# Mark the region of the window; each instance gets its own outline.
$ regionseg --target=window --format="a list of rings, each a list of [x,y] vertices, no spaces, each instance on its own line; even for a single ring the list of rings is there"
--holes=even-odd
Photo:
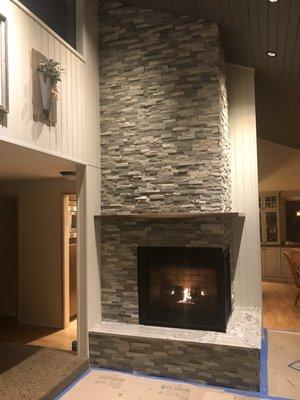
[[[286,201],[285,205],[286,219],[286,237],[287,241],[295,242],[296,243],[300,243],[300,201]]]
[[[61,37],[73,47],[76,48],[76,0],[19,0],[23,4],[33,13],[52,29]]]

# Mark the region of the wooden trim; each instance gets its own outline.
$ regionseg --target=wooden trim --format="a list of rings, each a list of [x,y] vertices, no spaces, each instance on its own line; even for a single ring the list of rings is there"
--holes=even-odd
[[[63,278],[63,327],[65,328],[69,325],[70,321],[70,312],[69,295],[70,291],[69,282],[69,215],[68,211],[69,205],[69,195],[63,195],[62,198],[63,220],[63,266],[62,270]]]
[[[17,320],[19,324],[20,322],[20,310],[21,306],[20,299],[20,291],[21,287],[20,280],[20,234],[20,203],[19,196],[14,198],[16,202],[17,222],[17,231],[18,229],[17,238],[18,242],[17,243],[17,253],[18,257],[17,274]]]
[[[147,219],[157,220],[158,219],[191,219],[195,218],[216,217],[222,218],[231,217],[244,218],[244,214],[236,212],[204,213],[198,213],[152,213],[130,214],[123,214],[101,215],[97,215],[93,218],[102,220],[113,219],[130,219],[134,220]]]
[[[77,201],[77,336],[78,348],[77,355],[84,357],[89,357],[88,330],[88,321],[87,298],[87,254],[86,231],[86,167],[82,166],[77,166],[76,171],[76,183],[77,187],[76,191]]]
[[[9,111],[9,80],[8,76],[9,72],[8,63],[8,24],[7,19],[4,15],[0,13],[0,23],[4,23],[5,28],[4,37],[5,45],[4,43],[5,48],[4,53],[4,61],[2,58],[0,61],[0,67],[5,76],[2,79],[1,86],[2,84],[1,90],[2,88],[2,97],[4,100],[4,104],[0,104],[0,111],[4,113],[8,113]],[[3,62],[5,63],[4,68],[3,66]]]
[[[69,50],[78,58],[84,63],[86,63],[86,58],[82,55],[68,43],[62,38],[46,24],[41,20],[25,6],[17,0],[12,0],[10,1],[14,4],[19,8],[37,23],[49,33],[56,39],[65,47]]]

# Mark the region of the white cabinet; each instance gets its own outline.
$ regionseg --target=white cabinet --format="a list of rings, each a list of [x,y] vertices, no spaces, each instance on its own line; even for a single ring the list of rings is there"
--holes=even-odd
[[[280,244],[279,215],[279,193],[275,192],[261,192],[259,196],[259,206],[260,228],[260,238],[262,244],[270,244],[274,245],[276,244]]]
[[[262,278],[262,279],[266,281],[276,282],[289,283],[293,281],[293,279],[287,259],[284,253],[287,249],[289,251],[292,247],[266,246],[262,246],[261,251]],[[300,248],[293,248],[292,249],[300,251]]]
[[[263,247],[261,248],[262,258],[262,271],[263,276],[266,279],[270,277],[271,278],[280,278],[281,276],[281,252],[279,247]]]
[[[261,248],[261,271],[262,279],[265,280],[266,276],[266,267],[265,252],[265,248]]]

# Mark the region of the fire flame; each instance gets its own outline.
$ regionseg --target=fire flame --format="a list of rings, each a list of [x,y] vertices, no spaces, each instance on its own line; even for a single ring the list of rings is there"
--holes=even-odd
[[[195,303],[192,301],[191,290],[190,288],[184,288],[183,295],[183,299],[178,301],[178,303],[193,304]]]

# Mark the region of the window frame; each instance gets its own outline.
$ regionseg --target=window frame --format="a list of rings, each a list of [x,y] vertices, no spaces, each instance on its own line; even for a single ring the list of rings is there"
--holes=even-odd
[[[0,40],[2,40],[1,47],[5,51],[1,51],[0,68],[1,77],[0,75],[1,82],[1,93],[0,108],[0,112],[5,113],[9,113],[9,82],[8,75],[9,71],[8,66],[8,21],[6,16],[0,13],[0,24],[4,26],[4,31],[3,36],[4,37],[0,36]]]
[[[22,3],[18,0],[9,0],[18,7],[42,27],[50,33],[53,37],[59,41],[74,54],[84,62],[86,62],[86,47],[85,20],[85,15],[84,0],[77,0],[76,3],[76,49],[65,40],[35,14],[30,10]]]

